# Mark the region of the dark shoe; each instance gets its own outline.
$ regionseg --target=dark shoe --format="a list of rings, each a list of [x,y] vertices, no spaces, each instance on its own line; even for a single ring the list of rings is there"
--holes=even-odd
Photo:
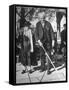
[[[34,72],[34,70],[29,70],[29,72],[30,74]]]
[[[24,69],[21,73],[23,74],[27,72],[25,71]]]
[[[51,74],[51,71],[47,71],[47,75]]]
[[[44,69],[41,69],[40,72],[41,72],[45,71],[45,67]]]

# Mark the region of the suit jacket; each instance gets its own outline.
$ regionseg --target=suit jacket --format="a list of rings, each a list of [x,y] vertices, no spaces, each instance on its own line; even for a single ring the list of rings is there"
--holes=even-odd
[[[64,29],[61,33],[61,38],[62,42],[66,42],[67,38],[66,37],[66,30]]]
[[[52,40],[54,40],[54,36],[53,31],[51,24],[47,21],[44,21],[44,27],[43,29],[42,25],[40,21],[36,24],[35,37],[36,42],[37,40],[41,40],[42,43],[48,42],[46,43],[52,44]]]

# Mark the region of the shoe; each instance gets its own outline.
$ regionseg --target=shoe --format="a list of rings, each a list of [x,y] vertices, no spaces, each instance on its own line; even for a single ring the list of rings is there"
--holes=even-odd
[[[45,67],[44,69],[41,69],[40,72],[41,72],[45,71]]]
[[[47,75],[51,74],[51,71],[47,71]]]
[[[24,69],[21,73],[23,74],[27,72],[25,71]]]
[[[30,74],[34,72],[34,70],[29,70],[29,72]]]

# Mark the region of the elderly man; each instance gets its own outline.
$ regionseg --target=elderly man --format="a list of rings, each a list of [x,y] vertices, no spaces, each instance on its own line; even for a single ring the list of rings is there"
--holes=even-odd
[[[54,44],[54,38],[53,31],[52,27],[50,23],[44,19],[45,17],[45,13],[44,12],[40,12],[38,15],[39,22],[36,24],[35,37],[36,42],[40,45],[38,46],[42,46],[43,45],[47,52],[50,57],[51,57],[51,51],[52,47]],[[45,69],[45,62],[48,62],[47,63],[47,74],[50,74],[50,64],[51,64],[49,60],[47,59],[49,58],[46,58],[44,50],[43,51],[42,47],[40,47],[40,51],[41,63],[41,71],[44,71]],[[46,60],[47,61],[45,61],[45,60]]]

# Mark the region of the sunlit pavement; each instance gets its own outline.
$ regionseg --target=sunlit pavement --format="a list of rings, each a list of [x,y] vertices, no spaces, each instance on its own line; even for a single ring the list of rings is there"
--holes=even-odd
[[[57,71],[54,70],[54,68],[51,68],[51,71],[52,73],[48,75],[47,75],[47,70],[46,71],[40,72],[40,70],[36,70],[36,71],[34,71],[33,73],[29,74],[30,77],[30,79],[29,79],[29,77],[28,77],[28,72],[24,73],[24,74],[21,73],[24,68],[24,66],[21,63],[18,63],[16,64],[16,83],[30,83],[31,82],[31,83],[40,82],[41,81],[41,82],[51,82],[51,81],[65,81],[66,80],[66,68],[64,67],[64,64],[61,65],[61,66],[57,67],[56,69],[57,69]],[[38,66],[32,66],[33,69],[34,67],[38,67]],[[43,75],[45,75],[43,76]],[[42,77],[44,77],[42,78]],[[30,80],[31,79],[31,81]],[[42,80],[41,79],[42,79]]]

